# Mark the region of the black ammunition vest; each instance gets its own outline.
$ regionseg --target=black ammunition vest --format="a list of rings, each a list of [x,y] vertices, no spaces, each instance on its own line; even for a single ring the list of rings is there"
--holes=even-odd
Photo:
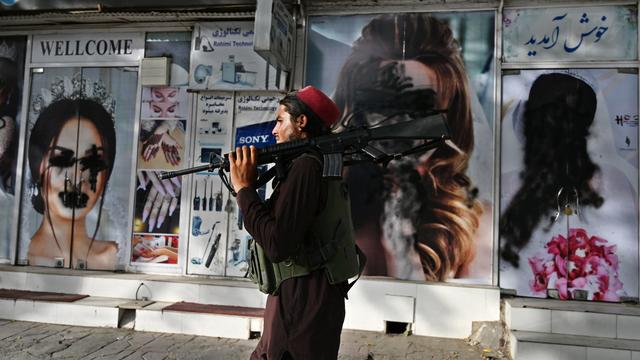
[[[295,255],[284,261],[277,263],[273,263],[268,259],[261,246],[253,239],[251,246],[250,276],[262,292],[270,294],[276,294],[281,283],[290,278],[306,275],[315,270],[323,269],[330,283],[337,284],[362,273],[366,259],[355,243],[355,233],[351,218],[350,200],[348,190],[345,183],[340,179],[323,179],[327,189],[327,199],[325,207],[316,217],[307,233],[308,239],[304,246],[300,247]],[[355,281],[347,286],[353,286]]]

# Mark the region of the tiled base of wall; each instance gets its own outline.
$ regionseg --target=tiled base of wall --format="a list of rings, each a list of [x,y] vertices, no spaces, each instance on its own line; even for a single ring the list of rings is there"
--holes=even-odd
[[[505,300],[504,311],[505,324],[510,331],[510,353],[517,360],[544,359],[593,360],[600,359],[611,359],[640,360],[640,306],[632,304],[603,303],[541,299],[514,298]]]
[[[415,335],[451,338],[465,338],[471,335],[473,321],[500,321],[500,293],[497,287],[439,283],[432,283],[367,278],[359,280],[350,292],[346,305],[345,329],[373,331],[384,331],[388,321],[407,323]],[[39,291],[47,291],[90,295],[90,298],[112,298],[127,302],[144,297],[155,302],[168,304],[181,301],[208,304],[264,308],[267,296],[261,293],[249,281],[164,275],[132,274],[29,267],[16,267],[0,265],[0,288]],[[135,328],[153,331],[164,331],[215,336],[219,333],[213,327],[225,328],[225,335],[229,325],[234,328],[232,337],[246,338],[250,332],[262,326],[256,320],[219,318],[203,320],[202,316],[221,316],[217,315],[174,313],[156,310],[157,304],[136,310]],[[50,314],[39,320],[39,312],[32,312],[29,321],[55,322],[55,316]],[[96,326],[118,326],[117,308],[115,309],[113,318]],[[193,322],[202,324],[202,329],[193,327]]]

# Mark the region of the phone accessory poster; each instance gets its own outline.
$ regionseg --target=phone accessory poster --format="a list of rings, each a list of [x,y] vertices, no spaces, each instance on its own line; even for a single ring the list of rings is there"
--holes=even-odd
[[[258,148],[262,148],[276,143],[272,131],[275,125],[275,114],[279,105],[279,100],[284,96],[280,93],[274,92],[244,92],[236,94],[235,103],[235,125],[236,131],[234,141],[234,147],[243,146],[254,146]],[[252,236],[245,230],[243,222],[243,216],[238,207],[234,205],[234,211],[230,213],[230,235],[227,249],[226,272],[228,276],[246,277],[248,273],[249,253],[249,247]],[[271,195],[272,191],[271,181],[265,185],[257,189],[258,196],[264,201]],[[268,170],[268,165],[258,165],[258,175]]]
[[[223,186],[220,177],[208,174],[194,174],[194,190],[192,199],[191,220],[188,255],[189,261],[188,267],[189,273],[208,275],[225,275],[224,263],[225,255],[224,251],[227,241],[227,230],[229,193]]]
[[[0,44],[0,217],[4,220],[0,221],[0,259],[11,259],[11,233],[10,229],[14,218],[14,206],[16,162],[18,149],[18,141],[21,97],[24,81],[23,76],[24,70],[26,39],[22,37],[0,37]]]
[[[234,142],[235,146],[254,146],[260,148],[277,143],[272,133],[275,124],[275,115],[279,106],[279,102],[283,94],[275,92],[243,92],[237,94],[235,100],[235,124],[236,132]]]
[[[520,296],[603,301],[619,301],[638,298],[638,196],[637,133],[638,129],[637,88],[638,75],[614,69],[566,69],[562,70],[523,70],[516,74],[503,76],[503,102],[500,219],[500,288],[515,289]]]
[[[226,22],[198,23],[194,26],[191,57],[191,70],[189,84],[190,89],[209,90],[277,90],[276,81],[276,75],[283,77],[285,73],[279,73],[253,50],[254,22]],[[284,87],[285,81],[279,81],[280,86]]]
[[[190,201],[190,227],[187,272],[191,274],[213,275],[224,276],[227,243],[228,239],[228,227],[229,215],[235,206],[235,200],[230,195],[219,176],[219,170],[210,171],[203,171],[192,175],[192,183]],[[195,147],[192,166],[207,165],[211,160],[228,153],[231,149],[231,138],[233,131],[233,106],[234,98],[232,92],[200,92],[197,97],[197,117],[195,135]]]
[[[346,169],[345,179],[350,188],[353,220],[356,232],[356,240],[369,259],[364,274],[389,276],[404,279],[492,284],[493,275],[493,156],[494,80],[494,12],[477,11],[461,13],[395,13],[375,15],[329,16],[310,17],[306,76],[307,82],[332,95],[341,110],[341,127],[373,126],[383,120],[389,123],[401,120],[393,114],[411,112],[411,106],[397,106],[411,96],[429,88],[435,89],[438,107],[446,109],[452,139],[462,153],[444,147],[432,152],[391,162],[386,169],[374,164],[352,166]],[[398,142],[387,142],[385,150],[393,150]],[[386,104],[380,112],[381,103]]]

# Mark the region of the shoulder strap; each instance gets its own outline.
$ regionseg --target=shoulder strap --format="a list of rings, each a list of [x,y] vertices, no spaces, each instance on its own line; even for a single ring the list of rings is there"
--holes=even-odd
[[[359,279],[362,274],[367,261],[367,259],[363,251],[356,245],[356,252],[358,256],[359,268],[357,277],[350,283],[347,283],[346,291],[348,294],[348,292]]]

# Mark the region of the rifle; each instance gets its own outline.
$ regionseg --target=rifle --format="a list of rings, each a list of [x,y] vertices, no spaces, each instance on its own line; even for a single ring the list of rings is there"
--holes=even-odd
[[[457,149],[455,145],[450,141],[446,118],[443,111],[433,111],[428,114],[405,121],[368,128],[364,127],[349,129],[343,132],[311,138],[290,141],[257,149],[257,165],[272,163],[276,165],[260,176],[256,182],[256,188],[264,185],[275,176],[282,178],[286,175],[286,165],[289,160],[307,152],[313,152],[323,156],[323,177],[333,178],[342,176],[343,167],[363,162],[372,162],[386,165],[392,160],[412,154],[425,152],[445,144]],[[209,164],[163,173],[160,179],[164,179],[204,171],[213,171],[217,168],[222,181],[232,194],[236,195],[231,186],[225,173],[229,171],[228,153],[223,156],[212,154]],[[376,147],[374,143],[381,140],[419,140],[421,144],[399,152],[388,153]]]

